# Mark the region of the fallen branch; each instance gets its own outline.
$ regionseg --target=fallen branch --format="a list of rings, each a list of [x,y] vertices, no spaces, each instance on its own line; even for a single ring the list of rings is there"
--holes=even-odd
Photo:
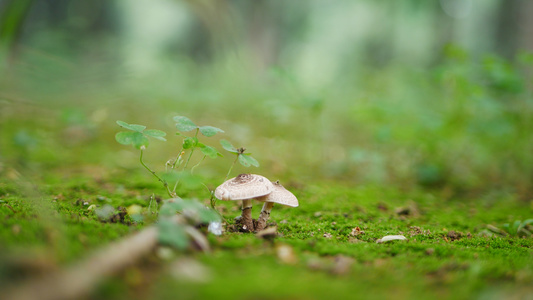
[[[85,260],[73,265],[62,271],[59,271],[42,278],[33,279],[27,282],[6,291],[2,295],[4,300],[27,300],[31,299],[50,300],[76,299],[88,294],[99,282],[108,276],[123,269],[151,251],[156,246],[158,239],[158,231],[155,226],[151,226],[135,234],[120,241],[115,242],[104,248],[98,251]]]

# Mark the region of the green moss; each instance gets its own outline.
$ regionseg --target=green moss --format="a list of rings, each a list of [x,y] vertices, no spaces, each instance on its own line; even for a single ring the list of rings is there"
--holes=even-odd
[[[529,284],[533,278],[533,242],[532,238],[487,237],[478,234],[489,224],[500,226],[504,222],[531,218],[531,210],[519,200],[507,198],[503,201],[451,199],[443,200],[437,195],[424,190],[400,191],[390,187],[371,186],[351,187],[343,184],[327,183],[304,186],[294,190],[301,202],[298,208],[275,206],[270,220],[277,223],[279,235],[273,243],[256,238],[253,234],[227,233],[220,237],[209,236],[214,252],[195,256],[211,271],[211,279],[205,284],[176,280],[169,276],[164,263],[160,262],[157,274],[143,290],[145,297],[166,297],[177,295],[184,299],[230,298],[235,299],[321,299],[335,297],[351,298],[363,295],[378,299],[400,298],[465,299],[480,297],[488,293],[513,295],[531,291]],[[8,280],[14,272],[8,261],[21,249],[35,253],[45,253],[50,260],[62,265],[78,260],[94,250],[141,228],[141,224],[103,222],[87,207],[109,205],[116,207],[137,204],[147,208],[152,194],[142,176],[132,174],[132,179],[105,177],[97,180],[83,176],[59,180],[48,178],[49,185],[43,187],[38,196],[20,189],[12,183],[4,182],[1,186],[4,192],[0,197],[0,255],[0,280]],[[124,299],[136,296],[132,291],[139,288],[131,285],[127,272],[102,283],[93,295],[115,299]],[[278,258],[276,247],[283,244],[292,247],[296,260],[293,264],[285,264]],[[335,259],[340,255],[354,260],[347,270],[338,275],[335,270]],[[230,220],[239,213],[236,203],[219,201],[218,205],[225,208],[225,217]],[[377,244],[376,239],[393,234],[404,234],[409,240]],[[255,217],[259,214],[260,205],[256,205],[253,212]]]

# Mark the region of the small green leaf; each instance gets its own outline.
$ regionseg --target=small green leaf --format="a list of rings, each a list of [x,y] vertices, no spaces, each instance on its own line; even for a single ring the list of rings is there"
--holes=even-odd
[[[203,208],[199,209],[199,216],[202,223],[206,223],[220,221],[220,216],[213,210],[209,208],[204,206]]]
[[[198,142],[198,139],[193,137],[188,137],[183,140],[183,149],[189,149],[197,146]]]
[[[241,154],[238,155],[238,160],[241,164],[242,165],[245,167],[249,167],[250,165],[250,163],[246,160],[246,156],[245,156]]]
[[[159,239],[160,243],[169,245],[181,250],[183,250],[187,248],[189,244],[189,240],[185,231],[183,228],[184,225],[176,224],[170,220],[166,219],[161,219],[158,224],[159,234]]]
[[[259,167],[259,164],[257,160],[256,160],[252,157],[248,155],[239,154],[238,160],[243,166],[248,167],[251,165],[257,167]]]
[[[149,142],[148,138],[143,135],[142,133],[138,132],[133,132],[132,137],[132,143],[135,148],[140,149],[142,145],[143,146],[148,147],[149,143]]]
[[[181,201],[181,198],[177,197],[176,198],[168,199],[163,202],[163,204],[160,209],[159,214],[161,216],[172,216],[176,214],[177,212],[174,202],[179,201]]]
[[[160,130],[152,129],[148,129],[150,130],[145,130],[143,133],[148,136],[164,141],[166,141],[167,140],[163,137],[166,136],[166,133]]]
[[[118,132],[115,136],[116,141],[121,144],[126,145],[132,144],[134,132]]]
[[[222,156],[222,155],[216,148],[204,145],[200,148],[201,152],[212,159],[217,158],[217,156]]]
[[[199,201],[184,199],[174,199],[173,202],[167,202],[165,205],[176,211],[173,213],[178,212],[190,220],[196,223],[208,223],[214,221],[220,221],[219,215],[213,210],[198,202]]]
[[[191,120],[186,117],[182,116],[177,116],[172,119],[176,122],[176,128],[180,131],[190,131],[198,128],[198,126],[191,121]]]
[[[228,141],[226,140],[221,139],[223,140],[220,140],[220,143],[224,149],[230,152],[234,153],[238,153],[237,149]]]
[[[146,129],[146,126],[142,125],[133,124],[129,124],[125,122],[121,121],[116,121],[117,124],[122,127],[133,131],[139,132],[143,132],[144,129]]]
[[[202,134],[207,137],[211,137],[215,135],[219,132],[224,132],[224,131],[218,128],[210,126],[203,126],[199,127],[199,129]]]

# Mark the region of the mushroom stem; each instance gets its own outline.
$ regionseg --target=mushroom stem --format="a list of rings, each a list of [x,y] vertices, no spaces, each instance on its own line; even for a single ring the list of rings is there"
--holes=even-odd
[[[254,229],[252,217],[252,200],[250,199],[244,199],[246,200],[242,200],[242,221],[243,229],[246,231],[254,231]]]
[[[274,202],[265,202],[262,208],[259,219],[258,220],[256,231],[260,231],[266,228],[266,224],[270,216],[271,210],[274,204]]]

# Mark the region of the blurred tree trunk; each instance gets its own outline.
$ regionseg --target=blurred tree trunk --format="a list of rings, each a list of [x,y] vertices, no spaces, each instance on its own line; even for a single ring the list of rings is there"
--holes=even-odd
[[[207,0],[186,0],[186,2],[209,34],[209,40],[199,41],[202,44],[204,44],[211,49],[210,54],[213,56],[223,55],[229,49],[234,45],[236,35],[232,24],[233,14],[226,0],[211,1]]]
[[[521,48],[528,48],[529,50],[533,50],[533,23],[532,19],[533,11],[533,1],[529,0],[502,0],[499,7],[497,19],[498,25],[496,35],[496,48],[498,52],[507,57],[513,57],[516,51]]]

